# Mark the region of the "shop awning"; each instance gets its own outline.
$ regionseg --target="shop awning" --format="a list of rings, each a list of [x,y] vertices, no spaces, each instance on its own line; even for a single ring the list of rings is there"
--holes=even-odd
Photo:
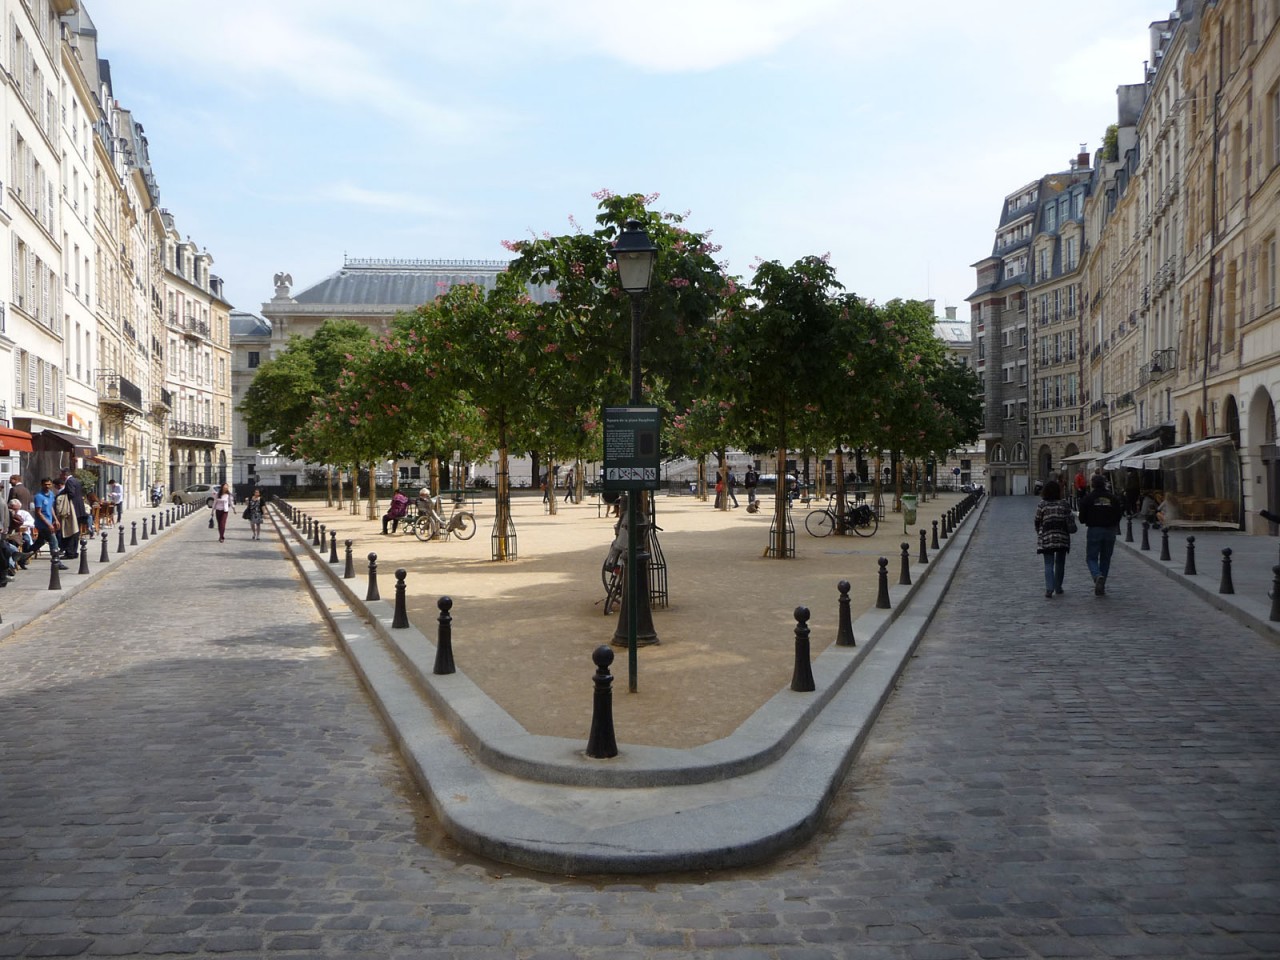
[[[99,452],[85,458],[90,462],[97,464],[121,467],[125,465],[123,461],[112,458]]]
[[[28,432],[6,427],[0,427],[0,449],[10,452],[32,452],[32,435]]]
[[[1062,464],[1067,465],[1082,464],[1108,456],[1105,452],[1089,450],[1066,457],[1061,460]]]
[[[1153,438],[1131,441],[1111,451],[1103,466],[1104,470],[1113,470],[1134,465],[1127,460],[1141,454],[1153,447],[1159,442],[1159,438]]]
[[[97,454],[96,448],[83,438],[51,430],[43,430],[39,436],[54,438],[72,449],[73,455],[79,457],[91,457]]]
[[[1204,452],[1216,447],[1229,446],[1235,447],[1231,437],[1222,436],[1209,438],[1180,446],[1163,449],[1146,455],[1141,458],[1143,469],[1155,470],[1160,469],[1170,458],[1191,453]]]

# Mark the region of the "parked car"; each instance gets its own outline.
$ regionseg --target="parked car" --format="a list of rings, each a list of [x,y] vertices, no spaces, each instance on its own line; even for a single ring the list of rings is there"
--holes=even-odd
[[[200,504],[211,505],[218,491],[218,486],[214,484],[200,483],[187,486],[184,490],[176,492],[172,495],[172,502],[176,504]]]

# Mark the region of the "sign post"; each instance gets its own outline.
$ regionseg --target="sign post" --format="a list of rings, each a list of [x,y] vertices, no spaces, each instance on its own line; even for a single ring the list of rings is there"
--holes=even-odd
[[[625,635],[628,652],[629,692],[636,692],[638,667],[637,649],[642,635],[646,644],[658,643],[658,639],[652,625],[647,577],[648,552],[637,548],[642,526],[647,529],[647,515],[642,516],[639,506],[642,491],[657,491],[660,487],[660,467],[659,444],[661,414],[657,407],[628,406],[603,408],[604,450],[602,488],[606,491],[626,491],[628,495],[628,547],[623,611],[626,617]],[[647,576],[640,576],[642,563]]]

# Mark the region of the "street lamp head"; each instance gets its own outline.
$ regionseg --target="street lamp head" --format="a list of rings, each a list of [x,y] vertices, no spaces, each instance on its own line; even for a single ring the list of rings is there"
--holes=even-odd
[[[653,266],[658,252],[640,221],[632,219],[627,221],[611,252],[618,266],[619,281],[623,290],[632,295],[646,293],[650,287]]]

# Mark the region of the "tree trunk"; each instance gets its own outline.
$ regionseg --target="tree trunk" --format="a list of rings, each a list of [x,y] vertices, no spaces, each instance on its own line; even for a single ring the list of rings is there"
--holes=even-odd
[[[554,455],[549,454],[547,461],[547,495],[548,513],[552,515],[557,515],[558,488],[557,481],[557,463]]]
[[[510,551],[508,532],[508,526],[510,514],[510,487],[508,473],[508,448],[503,440],[499,448],[498,469],[495,497],[496,560],[503,561],[509,559]]]
[[[717,461],[716,486],[719,491],[716,495],[716,508],[726,512],[729,508],[727,455],[723,447],[717,451]]]
[[[773,556],[780,559],[786,558],[786,528],[788,503],[786,492],[786,446],[781,446],[778,451],[777,460],[777,467],[775,471],[775,506]]]
[[[705,502],[707,495],[706,459],[705,455],[700,455],[697,461],[697,467],[695,487],[695,496],[700,500]]]
[[[847,494],[842,446],[837,445],[835,453],[836,517],[835,532],[843,536],[847,531],[844,521],[847,510]]]
[[[331,466],[326,465],[326,507],[333,507],[333,471]]]

